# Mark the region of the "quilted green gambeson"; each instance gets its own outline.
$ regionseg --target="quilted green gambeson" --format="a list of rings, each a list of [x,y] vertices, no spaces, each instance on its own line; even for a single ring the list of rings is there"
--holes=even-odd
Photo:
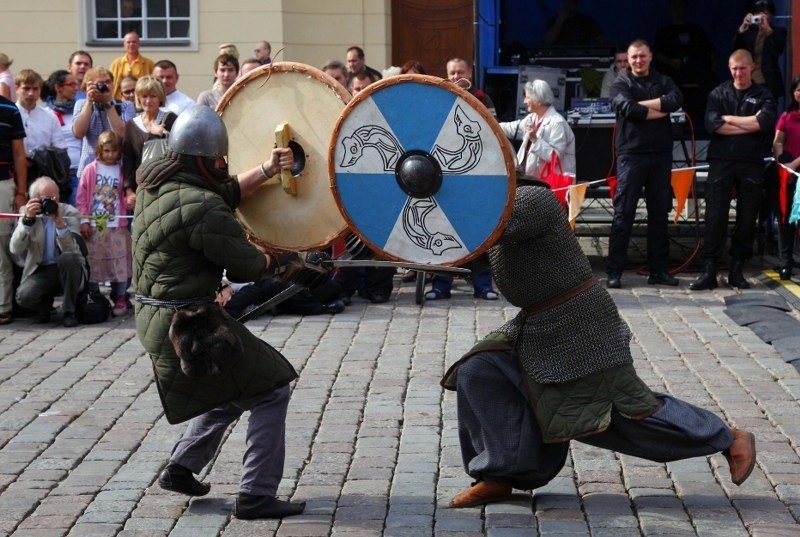
[[[236,281],[253,281],[259,279],[265,268],[264,256],[246,239],[242,228],[232,212],[239,199],[238,184],[234,181],[223,186],[221,192],[213,191],[201,177],[182,172],[153,190],[138,189],[133,228],[134,253],[133,280],[137,294],[164,300],[175,300],[214,296],[225,269],[229,278]],[[243,325],[229,317],[230,328],[242,339],[245,358],[234,368],[222,374],[190,379],[184,375],[168,335],[173,310],[136,303],[136,333],[152,361],[159,395],[169,423],[180,423],[224,403],[269,392],[294,380],[298,376],[290,363],[276,350],[254,335]]]

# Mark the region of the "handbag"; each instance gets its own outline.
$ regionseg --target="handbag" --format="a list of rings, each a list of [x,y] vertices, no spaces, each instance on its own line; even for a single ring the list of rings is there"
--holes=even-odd
[[[150,160],[162,158],[167,152],[167,138],[155,138],[144,141],[142,152],[141,163],[142,165],[150,161]]]
[[[557,153],[553,150],[550,162],[545,162],[542,167],[539,174],[539,179],[549,184],[553,193],[560,202],[562,206],[566,208],[566,200],[569,186],[573,184],[574,177],[568,174],[564,174]]]

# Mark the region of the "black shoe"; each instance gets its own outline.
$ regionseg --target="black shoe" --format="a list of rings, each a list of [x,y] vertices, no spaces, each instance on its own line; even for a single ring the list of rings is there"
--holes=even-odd
[[[648,278],[647,283],[651,285],[661,285],[676,286],[679,284],[679,280],[666,272],[659,272],[655,273],[651,273]]]
[[[783,267],[778,270],[778,272],[781,280],[791,280],[792,274],[792,267]]]
[[[741,260],[733,259],[731,264],[728,276],[728,284],[729,286],[741,289],[749,289],[750,285],[742,274],[742,264]]]
[[[694,291],[705,290],[711,290],[715,289],[718,285],[717,276],[715,272],[714,273],[704,272],[698,279],[688,285],[689,289]]]
[[[335,314],[343,312],[345,308],[343,301],[339,300],[329,303],[325,304],[321,307],[320,314]]]
[[[369,294],[369,298],[370,302],[375,304],[384,303],[389,300],[390,293],[385,291],[374,291]]]
[[[728,286],[741,289],[748,289],[751,287],[748,281],[744,278],[743,274],[734,272],[730,272],[728,276]]]
[[[345,306],[347,306],[351,305],[352,299],[352,295],[345,292],[344,292],[340,294],[339,299]]]
[[[51,314],[49,310],[45,313],[40,312],[35,315],[33,322],[35,324],[45,324],[50,323],[51,319]]]
[[[250,494],[239,493],[234,504],[233,514],[236,518],[245,520],[260,519],[274,519],[301,514],[305,507],[305,502],[292,503],[292,502],[279,500],[274,497],[248,495]]]
[[[621,274],[617,273],[609,273],[607,280],[607,288],[612,289],[616,289],[621,288]]]
[[[72,312],[65,313],[62,321],[62,325],[69,328],[78,326],[79,322]]]
[[[210,490],[210,484],[200,482],[194,476],[190,470],[177,464],[169,463],[159,476],[158,483],[162,489],[191,496],[205,496]]]

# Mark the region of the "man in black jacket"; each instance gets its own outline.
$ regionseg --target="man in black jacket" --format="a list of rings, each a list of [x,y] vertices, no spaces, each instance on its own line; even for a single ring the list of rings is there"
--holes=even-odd
[[[752,76],[755,66],[750,51],[739,49],[731,54],[728,64],[733,79],[719,85],[709,94],[705,118],[706,130],[712,134],[708,150],[709,172],[705,188],[706,203],[704,243],[701,258],[705,264],[703,274],[688,287],[692,290],[708,290],[717,287],[717,263],[722,255],[726,238],[730,205],[734,190],[737,198],[735,227],[731,239],[731,261],[728,279],[729,286],[746,289],[750,287],[742,272],[742,263],[752,256],[757,214],[761,202],[764,158],[770,154],[770,144],[776,121],[776,104],[770,91],[766,87],[753,83]]]
[[[669,114],[679,109],[683,102],[683,95],[671,79],[650,67],[653,55],[647,42],[638,38],[627,47],[630,70],[616,79],[611,90],[612,103],[617,117],[616,133],[617,183],[613,201],[614,213],[610,235],[607,271],[609,288],[621,288],[621,274],[626,264],[628,247],[639,198],[644,188],[647,210],[647,262],[649,270],[648,284],[678,285],[678,280],[668,273],[668,216],[672,202],[670,175],[672,160],[672,136]]]

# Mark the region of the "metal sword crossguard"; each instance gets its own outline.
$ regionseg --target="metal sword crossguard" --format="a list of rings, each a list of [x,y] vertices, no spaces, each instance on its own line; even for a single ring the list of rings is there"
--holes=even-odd
[[[276,126],[275,132],[276,144],[278,148],[288,148],[291,137],[291,131],[289,125],[286,123],[282,123]],[[288,194],[293,195],[297,195],[297,182],[290,169],[281,169],[281,184],[284,191]]]

